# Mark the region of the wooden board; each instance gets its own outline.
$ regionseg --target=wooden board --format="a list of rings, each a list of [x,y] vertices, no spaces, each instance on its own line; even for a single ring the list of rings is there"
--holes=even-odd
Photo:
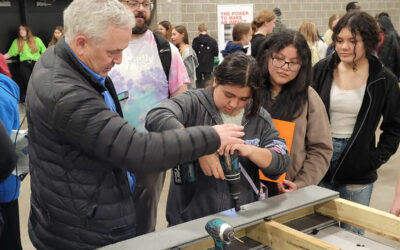
[[[272,221],[261,223],[255,226],[250,227],[246,231],[246,235],[250,238],[259,242],[266,246],[270,247],[274,249],[297,249],[302,250],[306,249],[315,250],[336,250],[340,249],[336,247],[309,235],[303,233],[272,220]]]
[[[315,212],[330,217],[334,219],[374,233],[396,241],[400,241],[400,217],[390,214],[386,212],[362,205],[344,199],[338,198],[315,206]]]
[[[287,214],[273,219],[275,221],[281,223],[285,223],[296,219],[301,218],[307,215],[314,214],[314,207],[312,206],[310,206]]]

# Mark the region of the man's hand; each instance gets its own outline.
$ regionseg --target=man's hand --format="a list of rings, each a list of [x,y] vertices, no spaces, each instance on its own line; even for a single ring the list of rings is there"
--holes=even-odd
[[[244,136],[244,132],[242,132],[244,128],[245,127],[231,124],[224,124],[222,125],[217,125],[213,126],[220,138],[221,144],[220,148],[225,148],[226,145],[233,144],[243,144],[244,142],[243,140],[239,139],[239,138]]]
[[[280,194],[282,193],[286,193],[291,192],[297,190],[297,185],[295,183],[288,180],[284,180],[283,184],[281,183],[277,183],[278,189]]]
[[[255,146],[243,144],[234,144],[230,145],[227,145],[223,148],[222,146],[218,151],[220,155],[232,155],[236,149],[238,151],[238,155],[244,157],[248,157],[254,152]]]
[[[217,179],[225,180],[224,179],[224,175],[223,170],[218,156],[215,152],[214,154],[206,155],[199,158],[198,159],[201,168],[203,172],[206,176],[213,176]]]

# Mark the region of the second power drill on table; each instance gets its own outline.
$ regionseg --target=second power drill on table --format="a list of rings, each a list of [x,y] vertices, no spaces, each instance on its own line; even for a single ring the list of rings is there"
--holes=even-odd
[[[218,218],[214,218],[216,219],[209,220],[206,224],[205,228],[208,233],[212,238],[214,240],[215,246],[215,250],[221,250],[228,249],[231,242],[235,239],[242,243],[244,243],[244,242],[236,237],[234,231],[233,227],[223,220]]]

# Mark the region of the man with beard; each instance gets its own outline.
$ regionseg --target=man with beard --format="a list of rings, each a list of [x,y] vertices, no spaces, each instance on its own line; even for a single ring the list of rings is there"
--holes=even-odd
[[[145,126],[145,118],[148,111],[167,99],[185,91],[190,80],[178,50],[176,47],[170,44],[160,36],[155,36],[149,29],[151,22],[151,12],[153,8],[153,3],[148,0],[120,0],[128,10],[132,11],[135,17],[136,25],[132,31],[132,36],[128,46],[123,52],[123,60],[121,64],[113,68],[109,75],[113,81],[121,102],[124,118],[140,132],[146,132]],[[134,192],[134,197],[137,214],[137,235],[143,234],[154,231],[156,222],[157,212],[157,208],[165,177],[165,172],[138,176],[131,175],[131,181],[137,180]],[[167,76],[161,57],[161,53],[170,53],[170,66],[169,73]],[[167,44],[167,50],[160,51],[157,46],[163,39]]]

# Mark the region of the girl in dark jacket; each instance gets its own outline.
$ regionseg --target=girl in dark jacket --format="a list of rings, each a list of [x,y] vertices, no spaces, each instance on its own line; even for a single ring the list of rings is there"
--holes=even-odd
[[[261,44],[267,39],[267,35],[272,34],[277,18],[274,12],[270,10],[266,9],[262,9],[257,15],[257,16],[251,24],[252,30],[253,28],[254,33],[251,40],[251,55],[255,58],[257,57],[258,53],[258,49]]]
[[[330,168],[320,185],[338,191],[341,197],[368,206],[373,188],[373,184],[377,178],[377,169],[395,153],[398,147],[400,135],[400,94],[396,76],[381,63],[373,54],[379,40],[378,28],[373,18],[366,13],[358,11],[349,13],[342,17],[334,28],[332,38],[336,52],[332,55],[316,64],[314,68],[314,82],[315,88],[320,95],[325,105],[330,118],[334,150]],[[375,132],[381,118],[383,118],[381,126],[382,133],[377,144],[375,140]],[[363,230],[347,226],[344,226],[359,234],[363,234]]]
[[[245,136],[244,135],[245,144],[241,145],[236,144],[227,146],[220,154],[228,155],[237,150],[240,164],[248,174],[249,180],[242,175],[240,179],[240,189],[239,204],[246,204],[257,200],[257,193],[259,186],[259,168],[267,177],[275,179],[287,170],[289,166],[289,158],[284,141],[278,138],[278,132],[274,127],[271,117],[264,109],[260,107],[258,71],[255,59],[239,52],[227,56],[214,72],[215,77],[212,88],[194,90],[185,92],[165,102],[148,113],[146,120],[146,128],[150,131],[157,131],[202,125],[230,123],[244,126]],[[210,155],[200,157],[194,165],[192,179],[180,184],[177,183],[176,167],[173,172],[167,204],[167,219],[170,226],[178,224],[232,208],[235,204],[232,200],[229,191],[228,183],[224,180],[224,173],[221,166],[220,157],[217,152]],[[250,182],[255,183],[255,191],[251,186]]]

